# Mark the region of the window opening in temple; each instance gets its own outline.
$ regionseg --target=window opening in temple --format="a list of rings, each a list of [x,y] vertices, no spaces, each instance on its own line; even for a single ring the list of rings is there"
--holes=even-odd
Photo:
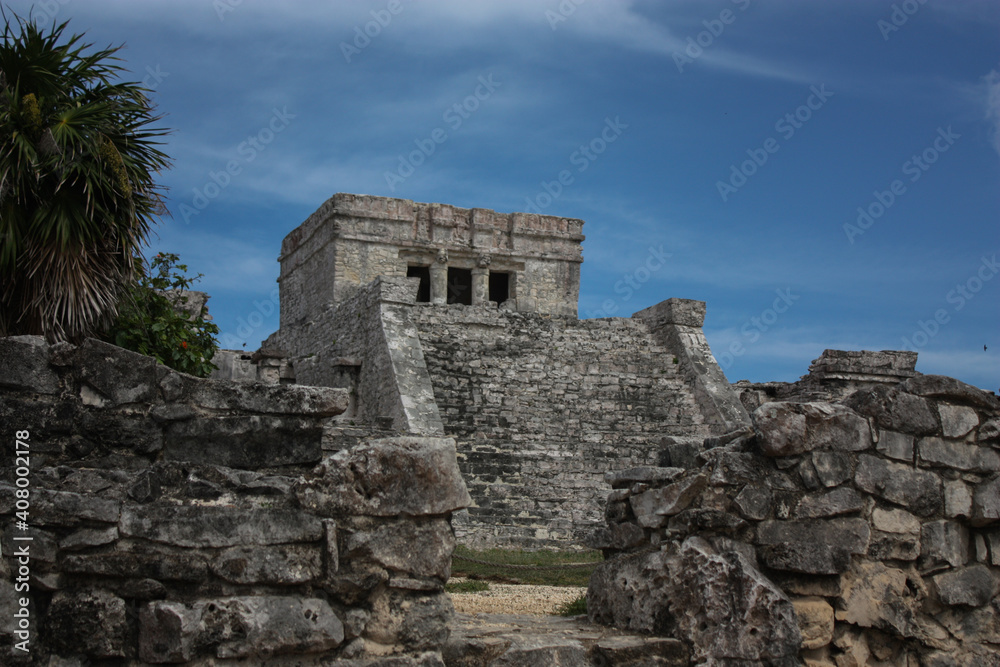
[[[509,299],[510,274],[503,272],[493,272],[491,271],[489,275],[489,300],[501,304]]]
[[[429,303],[431,300],[430,285],[430,272],[428,266],[409,265],[407,269],[407,277],[418,277],[420,281],[417,296],[417,302],[424,303]]]
[[[464,269],[449,267],[447,281],[447,304],[457,304],[472,305],[472,277],[470,269]]]

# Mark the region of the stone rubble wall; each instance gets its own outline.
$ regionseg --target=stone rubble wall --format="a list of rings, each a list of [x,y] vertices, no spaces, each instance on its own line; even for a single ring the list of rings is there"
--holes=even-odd
[[[512,312],[494,307],[418,306],[413,309],[427,367],[446,433],[458,440],[459,462],[474,501],[467,516],[456,517],[456,532],[461,542],[478,548],[499,546],[525,548],[551,547],[580,548],[585,536],[602,522],[601,507],[608,488],[602,477],[608,469],[656,463],[661,438],[668,435],[705,437],[745,425],[750,420],[705,346],[676,343],[678,329],[691,340],[701,336],[701,320],[677,324],[658,310],[659,321],[648,313],[629,319],[578,320]],[[699,401],[699,385],[713,367],[718,375],[715,400]],[[677,314],[689,307],[704,317],[704,303],[670,300]]]
[[[803,402],[810,401],[839,402],[857,391],[883,385],[893,386],[920,374],[915,369],[918,353],[908,351],[850,351],[827,349],[809,366],[809,373],[796,382],[774,382],[754,383],[744,380],[734,383],[733,388],[748,411],[752,411],[766,402],[786,401]]]
[[[449,576],[454,539],[449,517],[471,501],[457,466],[453,439],[404,437],[360,441],[332,455],[322,450],[330,422],[349,405],[344,389],[201,380],[157,365],[153,360],[98,341],[50,345],[36,337],[0,338],[0,417],[5,437],[0,464],[0,664],[220,664],[371,665],[443,665],[441,655],[453,609],[442,589]],[[17,650],[21,598],[27,599],[29,655]],[[29,431],[27,461],[19,460],[14,441],[18,431]],[[14,554],[28,544],[27,564]]]
[[[589,616],[596,622],[685,640],[696,664],[848,666],[871,665],[1000,665],[1000,402],[994,395],[942,376],[916,376],[896,385],[878,385],[854,393],[842,402],[769,402],[754,410],[752,429],[708,439],[691,468],[647,467],[608,473],[613,489],[606,504],[607,525],[591,541],[611,558],[595,571],[588,593]]]

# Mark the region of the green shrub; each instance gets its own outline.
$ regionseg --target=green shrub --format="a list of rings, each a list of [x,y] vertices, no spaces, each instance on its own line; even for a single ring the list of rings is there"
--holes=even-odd
[[[445,591],[451,593],[472,593],[489,591],[489,585],[486,581],[466,580],[457,582],[449,583],[445,584]]]
[[[210,361],[219,347],[214,335],[220,331],[215,324],[207,320],[207,308],[203,306],[200,313],[192,317],[176,307],[171,299],[165,294],[165,290],[187,290],[201,278],[201,273],[191,279],[186,276],[188,266],[178,263],[179,256],[168,253],[159,253],[154,257],[148,270],[143,266],[138,278],[120,304],[118,317],[103,339],[124,348],[155,358],[158,362],[176,370],[205,378],[216,366]]]
[[[574,600],[562,604],[556,609],[556,613],[561,616],[574,616],[587,614],[587,603],[586,594],[582,594]]]

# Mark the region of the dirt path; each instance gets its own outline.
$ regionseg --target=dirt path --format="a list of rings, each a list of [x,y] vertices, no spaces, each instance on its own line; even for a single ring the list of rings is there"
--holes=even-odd
[[[472,593],[449,593],[457,612],[467,614],[520,614],[543,615],[554,614],[556,609],[561,605],[572,601],[586,593],[586,587],[561,587],[502,584],[490,582],[488,591]],[[453,578],[451,582],[462,581]]]

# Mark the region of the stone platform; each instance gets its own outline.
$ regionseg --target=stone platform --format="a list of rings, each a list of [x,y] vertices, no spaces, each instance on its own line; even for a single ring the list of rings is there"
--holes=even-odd
[[[688,650],[680,640],[631,634],[609,627],[593,625],[584,616],[570,617],[493,614],[457,614],[451,626],[451,638],[442,650],[446,667],[547,667],[551,665],[582,667],[631,667],[662,666],[681,667],[689,664]]]

